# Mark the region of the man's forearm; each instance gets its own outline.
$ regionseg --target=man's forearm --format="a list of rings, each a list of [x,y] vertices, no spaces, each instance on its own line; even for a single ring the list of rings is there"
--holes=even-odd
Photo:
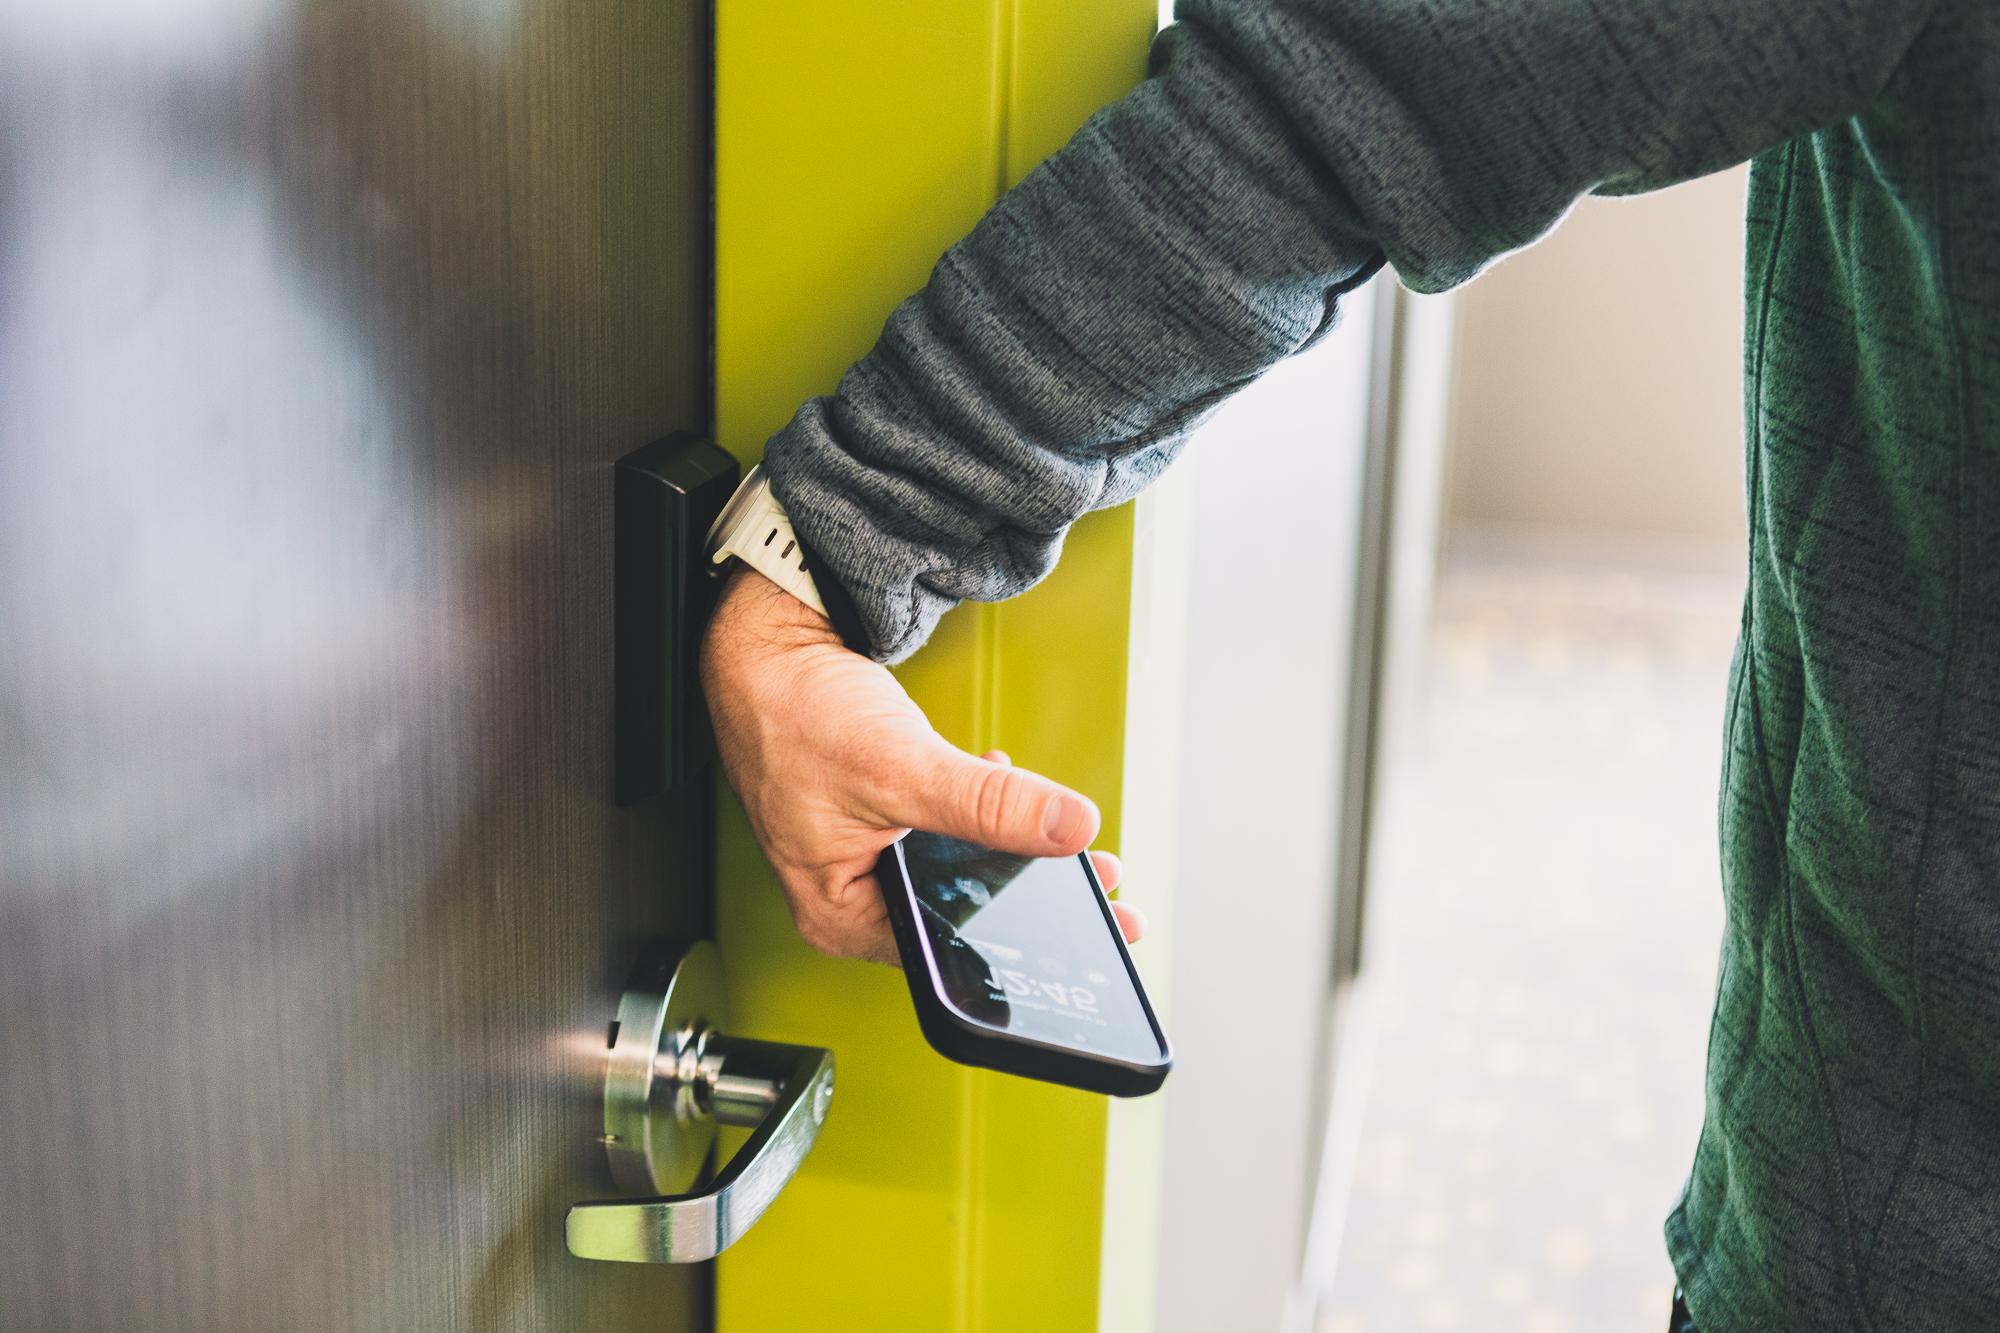
[[[848,371],[835,395],[809,402],[767,448],[774,487],[820,565],[851,600],[873,656],[892,662],[912,652],[958,599],[996,600],[1022,591],[1053,567],[1066,529],[1085,511],[1126,500],[1166,466],[1193,426],[1235,389],[1330,328],[1341,295],[1387,260],[1417,289],[1443,290],[1545,232],[1582,193],[1650,189],[1717,169],[1853,113],[1880,92],[1927,17],[1933,0],[1259,0],[1199,0],[1157,44],[1153,78],[1097,117],[1007,196],[941,261],[926,288],[895,311],[875,349]]]

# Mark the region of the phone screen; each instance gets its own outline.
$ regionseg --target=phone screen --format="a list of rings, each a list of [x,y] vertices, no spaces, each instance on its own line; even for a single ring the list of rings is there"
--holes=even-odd
[[[930,953],[945,999],[965,1017],[994,1029],[1135,1064],[1158,1064],[1164,1054],[1162,1041],[1149,1016],[1103,900],[1080,857],[1031,858],[1002,853],[920,830],[901,843]]]

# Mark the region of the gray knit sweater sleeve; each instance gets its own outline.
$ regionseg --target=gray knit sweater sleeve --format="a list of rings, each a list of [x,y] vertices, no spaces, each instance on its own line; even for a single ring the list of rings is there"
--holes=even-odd
[[[998,203],[891,317],[874,349],[845,374],[835,394],[810,401],[766,448],[773,484],[827,580],[853,604],[848,631],[883,661],[907,657],[959,599],[999,600],[1024,590],[1054,567],[1067,528],[1085,511],[1129,499],[1166,466],[1191,428],[1226,396],[1331,327],[1341,295],[1388,262],[1416,290],[1445,290],[1543,233],[1585,192],[1642,192],[1715,170],[1855,113],[1881,89],[1928,18],[1934,0],[1182,0],[1178,21],[1157,39],[1149,80],[1101,113]]]

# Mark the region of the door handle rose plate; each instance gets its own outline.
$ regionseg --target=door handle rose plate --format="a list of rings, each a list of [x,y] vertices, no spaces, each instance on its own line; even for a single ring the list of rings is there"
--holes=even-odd
[[[834,1079],[834,1055],[825,1049],[737,1038],[725,1034],[721,962],[713,945],[703,940],[685,948],[659,948],[642,957],[619,1008],[606,1074],[604,1146],[614,1181],[638,1197],[583,1202],[572,1207],[566,1221],[567,1246],[577,1257],[627,1262],[690,1263],[711,1259],[744,1235],[776,1198],[809,1152],[829,1109]],[[712,1181],[694,1188],[714,1141],[717,1123],[753,1128],[753,1133]]]

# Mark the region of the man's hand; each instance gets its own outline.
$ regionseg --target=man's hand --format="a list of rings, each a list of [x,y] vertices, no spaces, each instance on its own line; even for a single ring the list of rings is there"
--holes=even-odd
[[[886,668],[847,649],[825,618],[753,571],[732,573],[702,647],[702,676],[722,762],[749,815],[752,828],[788,897],[795,925],[806,942],[825,953],[893,963],[898,959],[874,870],[879,852],[912,827],[1023,855],[1062,856],[1083,851],[1098,832],[1100,816],[1090,800],[1041,776],[1015,767],[998,751],[977,758],[945,742]],[[1116,887],[1122,870],[1115,856],[1097,851],[1092,860],[1106,890]],[[1114,907],[1128,941],[1143,932],[1143,916],[1123,904]]]

